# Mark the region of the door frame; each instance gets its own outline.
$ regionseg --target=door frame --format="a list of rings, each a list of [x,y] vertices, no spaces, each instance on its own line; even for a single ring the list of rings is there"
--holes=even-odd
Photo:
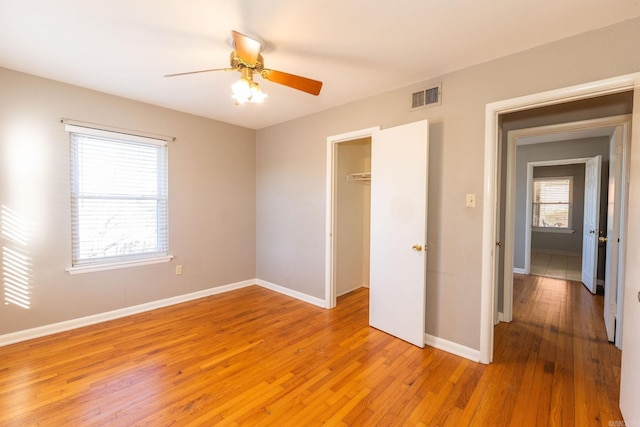
[[[631,90],[640,87],[640,72],[611,78],[519,97],[488,103],[485,108],[485,140],[483,192],[484,196],[483,214],[481,288],[480,345],[480,362],[487,364],[493,361],[494,331],[495,277],[495,267],[496,203],[497,185],[498,181],[497,168],[498,161],[497,154],[499,127],[499,116],[506,113],[594,97]]]
[[[514,216],[513,206],[515,202],[516,151],[519,140],[526,138],[533,138],[541,142],[555,142],[581,138],[585,131],[601,128],[618,128],[622,129],[630,124],[632,116],[628,114],[571,122],[513,130],[508,132],[507,179],[507,213],[507,217]],[[525,266],[523,270],[513,271],[513,260],[511,260],[511,272],[529,274],[530,270],[531,213],[531,198],[527,195],[525,248]],[[551,160],[529,162],[527,167],[562,165],[584,163],[591,158],[560,158]],[[532,169],[527,171],[527,191],[530,191]],[[616,129],[601,134],[611,138]],[[574,135],[566,137],[567,132]],[[509,233],[509,228],[504,232]],[[513,238],[513,235],[507,237]]]
[[[507,133],[507,179],[506,196],[504,250],[505,249],[503,291],[503,309],[499,316],[500,321],[508,322],[512,321],[513,293],[513,273],[530,274],[531,256],[531,204],[532,200],[531,189],[533,177],[533,167],[586,163],[590,158],[557,159],[531,162],[527,162],[526,212],[525,227],[525,262],[524,269],[516,269],[513,264],[514,244],[515,238],[514,234],[515,200],[516,152],[519,140],[528,139],[538,142],[553,142],[580,138],[585,135],[584,131],[592,131],[599,128],[614,128],[610,131],[604,130],[602,136],[610,136],[610,145],[615,143],[612,139],[615,132],[620,131],[623,135],[623,152],[628,150],[629,129],[631,121],[631,115],[627,114],[586,120],[512,130]],[[621,206],[619,219],[621,226],[624,222],[625,204],[624,198],[626,193],[621,193]],[[622,170],[621,189],[626,189],[625,178],[626,165],[623,158]],[[500,199],[497,193],[496,203]],[[624,261],[620,257],[619,264]]]
[[[336,253],[334,236],[336,231],[335,222],[336,218],[336,198],[337,186],[336,182],[337,156],[337,144],[350,141],[369,137],[372,138],[373,134],[380,131],[380,126],[376,126],[331,136],[327,137],[326,166],[326,239],[325,264],[325,299],[324,308],[330,309],[335,308],[337,299],[335,271],[335,259]]]

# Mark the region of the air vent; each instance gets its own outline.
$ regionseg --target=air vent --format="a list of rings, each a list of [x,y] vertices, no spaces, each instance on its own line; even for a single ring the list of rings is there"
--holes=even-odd
[[[436,86],[428,89],[413,93],[412,96],[412,109],[416,109],[429,106],[441,105],[441,84]]]

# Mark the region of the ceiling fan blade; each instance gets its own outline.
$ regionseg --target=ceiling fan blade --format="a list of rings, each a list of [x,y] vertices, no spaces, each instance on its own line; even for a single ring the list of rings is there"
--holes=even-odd
[[[261,75],[264,79],[290,87],[313,95],[319,95],[323,82],[295,75],[275,70],[265,69],[261,71]]]
[[[219,71],[232,71],[235,69],[231,68],[219,68],[217,69],[211,69],[195,71],[186,72],[170,74],[163,76],[166,77],[172,77],[186,75],[193,74],[210,72]]]
[[[232,31],[232,35],[234,42],[235,48],[238,54],[239,58],[253,66],[257,62],[262,46],[260,42],[249,37],[236,31]]]

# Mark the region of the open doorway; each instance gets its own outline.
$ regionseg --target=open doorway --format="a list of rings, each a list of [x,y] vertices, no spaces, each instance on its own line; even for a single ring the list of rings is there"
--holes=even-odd
[[[503,301],[510,296],[503,293],[511,285],[511,273],[529,274],[531,270],[532,248],[541,248],[552,255],[581,255],[585,236],[580,224],[585,216],[574,217],[577,227],[568,227],[564,230],[538,227],[533,227],[532,220],[534,168],[540,167],[537,175],[568,175],[573,177],[573,184],[582,185],[585,179],[575,170],[553,171],[551,167],[576,163],[585,164],[589,159],[598,156],[605,159],[602,185],[598,187],[601,195],[606,196],[608,190],[607,169],[611,147],[615,148],[614,135],[619,124],[628,121],[633,97],[631,90],[579,100],[521,110],[499,115],[500,140],[501,154],[498,161],[500,173],[498,182],[499,218],[505,219],[496,223],[496,241],[502,243],[497,255],[496,276],[495,280],[496,312],[501,320],[510,321],[509,307],[503,307]],[[590,230],[606,230],[607,199],[595,197],[602,200],[598,212],[601,220],[585,234],[597,241],[598,234],[589,234]],[[578,199],[573,201],[583,210],[582,191],[577,191]],[[600,267],[600,278],[602,279],[603,263]],[[571,213],[579,215],[580,210],[576,209]],[[603,260],[604,254],[595,253]]]
[[[335,149],[334,188],[334,274],[336,293],[336,298],[363,287],[369,288],[370,252],[371,176],[371,136],[337,143]]]
[[[533,163],[532,180],[527,179],[527,188],[532,188],[532,214],[530,248],[530,274],[566,280],[581,281],[582,263],[582,226],[584,219],[585,171],[584,163],[554,163]]]
[[[375,128],[327,137],[327,195],[326,308],[336,307],[338,293],[351,292],[366,283],[366,272],[369,271],[369,325],[420,347],[425,346],[426,302],[426,269],[428,162],[428,120],[423,120],[383,129]],[[366,187],[369,178],[371,187],[369,196]],[[340,277],[346,278],[345,283],[339,284]],[[353,186],[365,184],[364,188]]]
[[[559,141],[550,147],[527,146],[518,148],[518,157],[526,159],[526,187],[516,186],[521,191],[526,193],[525,206],[516,207],[516,213],[525,211],[524,243],[524,260],[518,260],[521,266],[516,268],[514,259],[513,272],[582,282],[592,293],[596,293],[596,285],[604,287],[604,269],[606,257],[605,245],[598,242],[598,236],[604,236],[606,231],[608,190],[610,137],[592,136],[584,139]],[[562,153],[568,146],[575,155],[594,156],[585,158],[530,161],[531,155],[538,156],[542,153],[549,158],[557,152]],[[514,234],[523,234],[523,229],[515,229]]]
[[[502,230],[505,249],[503,263],[502,280],[498,281],[497,305],[501,321],[511,322],[513,301],[513,273],[541,275],[582,282],[592,294],[599,288],[606,301],[603,314],[606,322],[609,339],[621,347],[620,323],[622,318],[622,281],[618,272],[622,271],[624,258],[620,256],[620,227],[624,222],[625,154],[628,143],[630,115],[624,114],[508,131],[505,184],[503,188],[506,219],[512,218]],[[554,211],[565,209],[566,217],[552,215],[545,219],[536,195],[536,183],[546,184],[557,193],[561,187],[570,192],[563,201],[575,203],[559,203],[560,199],[549,200]],[[609,104],[612,100],[623,109],[631,109],[632,95],[622,94],[602,99],[602,115],[612,109]],[[580,104],[571,103],[564,108],[580,109]],[[541,265],[535,265],[533,261],[541,261]],[[567,158],[572,156],[586,156],[579,158]]]
[[[360,287],[369,285],[370,262],[369,258],[370,238],[370,213],[371,145],[373,134],[379,131],[379,126],[337,135],[327,138],[327,190],[326,233],[327,237],[325,278],[326,286],[325,302],[326,308],[333,308],[337,306],[338,297]],[[344,229],[346,233],[340,233]]]
[[[497,204],[500,200],[500,190],[506,179],[506,174],[500,172],[500,167],[507,155],[506,150],[502,150],[505,132],[503,120],[507,115],[521,113],[520,121],[530,119],[539,109],[546,108],[554,109],[573,102],[586,102],[597,110],[601,101],[611,95],[632,94],[634,90],[634,83],[640,76],[630,75],[590,83],[487,104],[486,111],[485,162],[485,201],[483,213],[482,297],[481,304],[480,361],[484,363],[491,363],[493,356],[494,337],[493,326],[498,318],[498,304],[503,296],[500,287],[505,279],[500,261],[505,259],[508,248],[502,246],[507,244],[504,240],[505,235],[506,207],[504,203]],[[558,114],[555,123],[564,123],[568,121],[585,119],[572,111]],[[619,114],[626,114],[628,111],[620,111]],[[624,238],[620,247],[624,249]],[[610,113],[602,116],[609,116],[616,113]],[[626,195],[620,199],[625,202]],[[619,235],[624,236],[624,230]]]
[[[496,144],[496,138],[500,132],[499,120],[501,115],[545,105],[555,105],[573,100],[591,98],[628,91],[634,91],[632,122],[633,132],[628,128],[625,132],[631,133],[626,152],[622,152],[622,158],[626,154],[626,173],[623,182],[634,179],[640,165],[637,150],[629,149],[638,142],[640,99],[637,89],[640,82],[640,72],[611,78],[490,103],[486,107],[485,160],[483,225],[482,278],[480,342],[480,361],[487,364],[493,362],[494,340],[495,297],[497,293],[496,266],[496,238],[499,234],[499,228],[496,218],[501,215],[497,205],[500,183],[498,148],[501,144]],[[624,304],[624,313],[622,361],[620,371],[620,406],[623,412],[633,409],[637,394],[632,387],[638,383],[637,378],[639,356],[637,335],[634,329],[634,319],[638,319],[637,294],[631,284],[637,283],[638,268],[629,261],[618,273],[624,275],[620,282],[629,284],[618,303],[618,308]],[[638,246],[633,238],[637,233],[638,189],[632,184],[622,191],[623,196],[618,201],[628,204],[621,210],[628,213],[620,231],[621,241],[620,249],[628,253],[619,255],[621,259],[637,257]]]
[[[584,122],[591,126],[588,131],[589,139],[559,141],[554,146],[561,144],[560,148],[573,146],[574,154],[593,156],[585,158],[527,162],[527,184],[525,238],[525,251],[524,270],[514,268],[514,272],[581,282],[590,292],[603,294],[605,285],[605,267],[608,262],[616,262],[616,254],[610,254],[603,239],[606,235],[608,222],[619,223],[622,219],[619,209],[608,210],[609,191],[621,186],[620,178],[615,169],[620,166],[620,162],[614,162],[614,167],[610,168],[610,153],[617,143],[614,135],[619,124],[628,120],[627,116]],[[520,157],[526,157],[535,151],[519,153]],[[617,199],[621,196],[614,192],[610,195]],[[547,156],[555,151],[548,150]],[[605,136],[595,136],[604,132]]]
[[[504,271],[505,276],[511,273],[512,266],[515,273],[540,275],[583,282],[592,293],[596,293],[596,284],[603,285],[606,252],[603,245],[599,245],[598,238],[605,235],[607,224],[607,205],[609,186],[609,158],[613,146],[614,152],[617,144],[614,135],[618,128],[631,119],[626,115],[620,115],[509,131],[509,151],[515,151],[510,160],[515,163],[516,175],[507,179],[514,180],[515,196],[506,197],[516,206],[511,210],[517,218],[513,227],[514,238],[509,240],[514,247],[512,265]]]

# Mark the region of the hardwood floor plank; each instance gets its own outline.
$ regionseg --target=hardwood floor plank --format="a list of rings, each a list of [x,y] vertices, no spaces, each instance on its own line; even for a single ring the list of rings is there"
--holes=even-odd
[[[346,425],[350,426],[387,425],[463,426],[474,425],[603,425],[622,419],[618,407],[620,352],[607,342],[602,319],[602,296],[592,296],[580,283],[518,275],[514,279],[514,322],[495,326],[495,363],[486,366],[428,347],[420,349],[368,326],[368,290],[362,288],[341,297],[335,310],[325,310],[255,286],[0,348],[0,425],[78,425],[244,425],[253,426]]]

